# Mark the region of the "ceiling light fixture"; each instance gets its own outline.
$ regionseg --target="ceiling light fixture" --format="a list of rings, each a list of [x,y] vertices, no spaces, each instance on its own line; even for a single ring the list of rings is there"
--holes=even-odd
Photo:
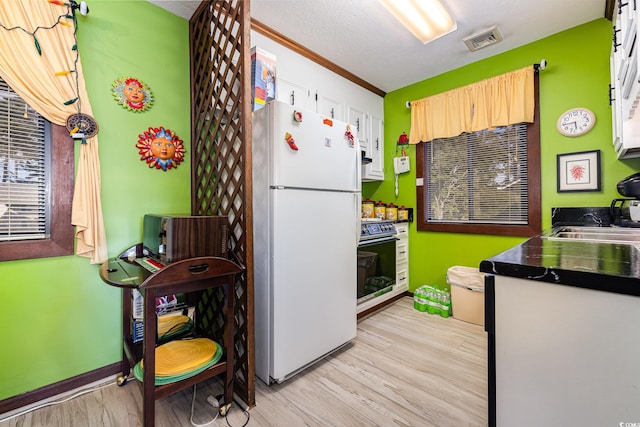
[[[425,44],[432,41],[457,29],[457,24],[439,0],[379,0],[405,27],[421,41]]]

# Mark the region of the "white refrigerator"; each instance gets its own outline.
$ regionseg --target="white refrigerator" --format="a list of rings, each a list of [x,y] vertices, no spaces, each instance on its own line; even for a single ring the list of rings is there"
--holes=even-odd
[[[267,384],[282,382],[356,337],[357,250],[360,228],[361,197],[360,188],[360,151],[354,126],[350,127],[353,138],[348,138],[349,125],[278,101],[272,101],[253,114],[252,133],[254,260],[255,365],[256,375]]]

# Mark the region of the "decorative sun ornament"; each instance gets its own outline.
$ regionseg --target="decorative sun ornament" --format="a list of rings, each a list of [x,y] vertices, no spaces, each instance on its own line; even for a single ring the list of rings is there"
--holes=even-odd
[[[139,139],[136,145],[141,156],[140,160],[145,161],[150,168],[161,169],[165,171],[168,169],[177,168],[180,163],[184,160],[185,149],[182,140],[170,130],[163,127],[157,128],[148,127],[150,128],[142,134],[139,134]]]
[[[133,77],[122,77],[115,80],[112,86],[112,91],[115,99],[124,108],[134,112],[143,112],[149,109],[153,101],[153,97],[149,86],[143,82]]]

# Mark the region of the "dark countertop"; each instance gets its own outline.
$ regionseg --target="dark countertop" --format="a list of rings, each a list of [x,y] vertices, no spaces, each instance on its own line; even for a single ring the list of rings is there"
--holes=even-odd
[[[481,262],[480,271],[493,274],[560,284],[636,296],[640,296],[640,246],[625,244],[550,240],[537,236],[531,238],[519,245]]]

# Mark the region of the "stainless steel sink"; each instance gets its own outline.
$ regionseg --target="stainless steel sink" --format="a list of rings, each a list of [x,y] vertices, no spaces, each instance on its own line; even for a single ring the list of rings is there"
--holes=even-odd
[[[556,227],[540,235],[543,239],[567,241],[580,241],[606,243],[637,244],[640,243],[640,228],[610,227],[567,226]]]

